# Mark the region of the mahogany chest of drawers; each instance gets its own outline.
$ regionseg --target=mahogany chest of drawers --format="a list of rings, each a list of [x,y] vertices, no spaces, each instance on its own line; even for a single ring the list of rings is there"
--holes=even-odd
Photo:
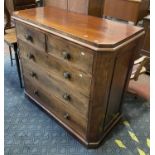
[[[139,50],[140,46],[139,45],[145,31],[141,28],[122,24],[99,18],[68,12],[63,10],[49,7],[32,9],[15,12],[13,17],[15,21],[19,48],[20,48],[20,56],[23,76],[25,89],[25,94],[29,97],[44,109],[51,115],[64,127],[69,131],[79,140],[88,147],[97,147],[106,135],[118,121],[121,115],[121,108],[122,100],[128,81],[132,67],[135,53]]]

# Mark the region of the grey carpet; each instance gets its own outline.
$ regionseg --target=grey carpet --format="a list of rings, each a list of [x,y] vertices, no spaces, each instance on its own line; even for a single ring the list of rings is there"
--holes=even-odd
[[[149,116],[150,112],[146,102],[141,99],[136,99],[131,95],[126,95],[122,111],[123,111],[123,118],[120,122],[111,132],[107,137],[104,143],[97,149],[91,149],[89,150],[84,147],[78,142],[60,126],[48,115],[36,105],[31,103],[27,98],[25,98],[23,90],[20,87],[16,70],[16,66],[11,67],[10,63],[9,54],[5,53],[5,112],[5,155],[137,155],[141,153],[149,154],[149,147],[147,146],[146,139],[149,138]],[[129,135],[129,131],[135,134],[139,142],[134,141]],[[126,125],[126,126],[122,123],[125,119],[129,122],[130,126]],[[120,147],[114,140],[120,140]],[[138,148],[142,150],[144,152],[138,152]]]

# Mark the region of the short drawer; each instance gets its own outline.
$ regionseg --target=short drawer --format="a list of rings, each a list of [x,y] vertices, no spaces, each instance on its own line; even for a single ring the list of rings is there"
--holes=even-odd
[[[24,76],[25,90],[26,92],[33,100],[38,102],[40,106],[41,106],[47,111],[51,113],[61,124],[63,123],[68,129],[68,127],[72,129],[75,133],[76,132],[85,138],[87,126],[87,121],[81,117],[81,114],[68,107],[69,106],[62,103],[61,102],[61,101],[54,97],[51,92],[49,92],[40,85],[38,85],[30,80]]]
[[[22,40],[29,44],[30,44],[38,49],[40,49],[44,51],[45,51],[45,34],[37,29],[25,24],[18,22],[16,22],[16,26],[17,38]]]
[[[83,115],[83,117],[87,119],[88,106],[89,102],[89,98],[83,95],[79,92],[66,85],[62,82],[53,77],[47,72],[46,73],[46,69],[43,69],[37,65],[30,62],[29,61],[29,60],[22,58],[23,70],[23,72],[24,76],[28,77],[32,81],[42,85],[50,92],[58,98],[65,104],[69,106],[67,107],[71,107]]]
[[[48,35],[47,36],[47,52],[52,55],[71,65],[75,66],[75,67],[79,68],[79,69],[91,74],[92,72],[93,55],[92,51],[87,48],[81,46],[73,43],[64,39],[58,37],[50,34]]]
[[[26,58],[28,58],[30,61],[43,67],[46,68],[47,71],[51,73],[51,76],[55,77],[59,79],[68,85],[69,85],[77,89],[84,95],[89,96],[90,94],[91,79],[92,79],[91,75],[89,74],[74,68],[72,68],[72,66],[68,64],[64,63],[58,59],[54,57],[53,56],[35,49],[35,48],[32,47],[21,41],[19,41],[20,52],[20,56]]]

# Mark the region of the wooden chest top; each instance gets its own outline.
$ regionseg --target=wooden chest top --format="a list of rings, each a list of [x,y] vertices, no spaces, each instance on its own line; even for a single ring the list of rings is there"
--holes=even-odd
[[[40,8],[30,9],[26,10],[18,11],[14,13],[13,18],[32,25],[49,32],[60,35],[64,38],[69,39],[74,42],[80,43],[84,43],[91,47],[98,48],[114,48],[118,46],[122,43],[130,39],[134,36],[143,32],[143,28],[138,27],[111,21],[109,20],[80,14],[69,12],[68,12],[64,10],[52,7],[42,7]]]

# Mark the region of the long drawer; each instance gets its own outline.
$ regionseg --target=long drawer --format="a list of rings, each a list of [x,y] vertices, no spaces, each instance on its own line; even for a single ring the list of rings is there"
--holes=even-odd
[[[48,34],[47,37],[47,51],[49,54],[54,56],[58,58],[62,61],[64,61],[70,65],[74,66],[87,73],[92,73],[93,55],[92,51],[89,49],[76,44],[68,41],[66,40],[51,34]]]
[[[48,92],[45,88],[40,85],[38,85],[30,80],[26,77],[24,75],[25,89],[26,93],[33,98],[33,100],[37,101],[44,109],[51,112],[57,119],[57,120],[62,122],[68,126],[75,132],[76,132],[82,136],[83,137],[85,137],[86,133],[87,125],[87,121],[81,117],[81,114],[76,112],[77,111],[72,111],[72,109],[67,107],[69,106],[64,104],[63,103],[52,95],[52,93]]]
[[[27,45],[27,44],[20,40],[19,41],[19,45],[21,53],[20,57],[28,58],[30,61],[35,63],[43,67],[51,73],[51,76],[53,76],[59,79],[65,83],[69,86],[71,86],[76,89],[80,89],[79,90],[82,94],[88,96],[89,98],[90,93],[90,89],[92,76],[91,75],[81,71],[74,68],[72,68],[72,66],[65,63],[55,58],[47,53],[43,51],[36,50],[36,49],[32,47]]]
[[[77,91],[72,89],[64,84],[63,82],[59,81],[51,76],[45,69],[43,69],[37,65],[29,61],[28,59],[22,58],[23,72],[24,76],[28,77],[33,82],[39,82],[37,83],[45,86],[46,90],[50,92],[62,101],[62,102],[70,107],[73,107],[74,110],[78,110],[85,119],[87,119],[88,106],[89,102],[89,98],[81,94]]]

